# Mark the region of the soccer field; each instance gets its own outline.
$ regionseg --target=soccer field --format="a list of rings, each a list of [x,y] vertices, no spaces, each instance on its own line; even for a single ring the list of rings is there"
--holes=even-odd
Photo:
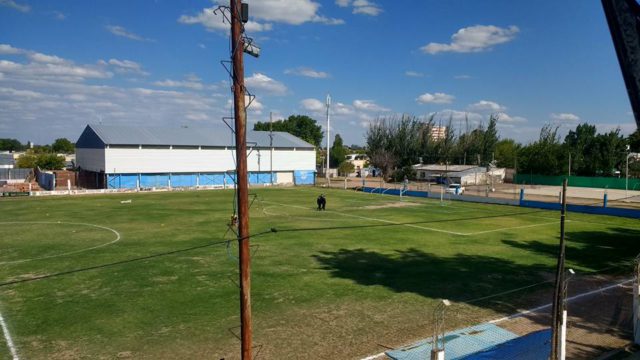
[[[262,359],[303,358],[307,359],[356,358],[383,351],[380,345],[397,346],[431,335],[431,313],[440,298],[450,299],[454,304],[448,315],[447,327],[452,329],[487,321],[539,303],[542,291],[549,291],[555,267],[560,215],[556,212],[506,206],[407,198],[314,188],[252,189],[251,228],[254,251],[252,262],[252,300],[254,323],[254,344]],[[223,242],[234,237],[226,228],[233,209],[233,191],[222,190],[0,200],[0,323],[4,323],[0,338],[0,358],[11,358],[13,352],[21,359],[144,358],[234,359],[239,357],[239,306],[237,282],[237,244]],[[640,251],[640,225],[637,220],[569,213],[567,219],[567,265],[580,272],[632,273],[629,263]],[[327,211],[315,211],[315,199],[322,191],[327,195]]]

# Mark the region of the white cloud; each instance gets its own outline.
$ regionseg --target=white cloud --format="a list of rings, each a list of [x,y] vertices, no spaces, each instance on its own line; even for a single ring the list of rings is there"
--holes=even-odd
[[[480,100],[479,102],[472,104],[468,106],[469,110],[473,111],[482,112],[504,112],[507,108],[495,102],[486,100]]]
[[[454,79],[461,80],[465,80],[473,78],[469,75],[463,74],[459,75],[455,75],[454,78]]]
[[[204,89],[204,85],[198,81],[193,81],[185,80],[187,81],[165,79],[167,80],[157,81],[152,84],[163,87],[181,87],[190,89],[195,90],[200,90]]]
[[[499,112],[494,115],[497,117],[498,124],[511,123],[520,123],[527,122],[527,119],[523,117],[519,116],[511,116],[508,114],[503,112]]]
[[[30,5],[24,4],[20,4],[12,0],[0,0],[0,6],[3,6],[8,7],[23,13],[29,12],[31,9]]]
[[[409,77],[424,77],[424,74],[420,72],[412,71],[405,71],[405,75]]]
[[[206,45],[202,43],[199,43],[198,46],[199,47],[202,49],[206,49]]]
[[[310,68],[304,67],[297,67],[299,68],[289,69],[285,70],[284,73],[287,74],[295,75],[313,78],[325,78],[329,77],[329,74],[325,72],[315,70]]]
[[[60,11],[53,11],[51,12],[56,20],[60,20],[61,21],[66,19],[67,17],[67,15]]]
[[[430,103],[437,104],[447,104],[452,102],[456,98],[453,96],[448,94],[442,93],[435,93],[433,94],[429,93],[425,93],[421,95],[415,100],[420,104],[426,104]]]
[[[245,79],[245,84],[250,92],[255,92],[262,91],[267,93],[263,95],[285,95],[287,91],[287,87],[282,83],[275,80],[262,73],[254,73],[252,76]]]
[[[219,12],[214,13],[214,10],[216,10],[217,6],[206,8],[199,13],[193,16],[183,15],[178,18],[178,22],[180,23],[189,25],[200,24],[210,31],[230,31],[230,24],[226,22],[223,15]],[[272,29],[272,25],[267,23],[266,24],[250,21],[244,25],[245,29],[250,32],[255,32],[268,31]]]
[[[20,54],[24,52],[24,50],[17,48],[10,46],[12,45],[4,44],[0,44],[0,54],[5,55],[5,54],[8,55]]]
[[[272,30],[273,26],[272,23],[283,23],[291,25],[298,25],[309,22],[315,22],[330,25],[337,25],[345,23],[342,19],[328,18],[319,14],[320,3],[310,0],[261,0],[257,1],[248,1],[250,8],[250,21],[244,25],[246,30],[250,32],[259,32]],[[183,15],[178,18],[178,22],[185,24],[202,24],[207,30],[214,31],[229,31],[230,25],[224,21],[224,18],[220,12],[214,13],[216,6],[203,9],[200,13],[192,16],[188,15]],[[222,0],[217,2],[223,4]],[[260,22],[255,20],[265,21]]]
[[[309,111],[318,113],[323,111],[327,108],[326,107],[325,103],[324,103],[319,100],[311,98],[307,98],[309,99],[303,99],[300,103],[301,107],[306,110]]]
[[[358,110],[372,112],[386,112],[390,110],[377,104],[372,100],[354,100],[353,103],[354,108]]]
[[[32,52],[27,55],[30,60],[41,63],[59,64],[63,64],[68,62],[59,57],[35,52]]]
[[[0,71],[4,72],[7,77],[13,77],[28,78],[32,80],[41,79],[47,80],[70,81],[81,81],[88,78],[111,78],[112,74],[99,68],[86,65],[76,65],[70,62],[66,61],[62,63],[42,63],[34,62],[27,64],[17,63],[5,60],[0,60]]]
[[[550,115],[552,119],[562,121],[576,121],[580,120],[580,117],[574,114],[570,113],[552,113]]]
[[[354,9],[353,10],[353,14],[360,14],[372,16],[376,16],[380,14],[383,10],[378,4],[371,2],[367,0],[354,0],[352,4]]]
[[[107,61],[101,60],[98,63],[102,65],[109,65],[113,67],[116,72],[121,74],[132,73],[143,75],[149,75],[149,73],[143,70],[142,65],[136,62],[129,60],[123,59],[125,60],[112,59]]]
[[[514,39],[519,31],[518,26],[511,26],[507,28],[502,28],[491,25],[478,25],[460,29],[456,33],[451,36],[452,42],[448,44],[438,43],[430,43],[420,48],[424,53],[435,54],[442,52],[455,52],[462,53],[479,52],[489,50],[494,46],[508,42]]]
[[[346,104],[339,102],[335,103],[331,105],[331,110],[333,114],[340,115],[350,115],[354,113],[354,109],[350,106]]]
[[[132,32],[121,26],[113,25],[107,25],[105,28],[114,35],[126,38],[137,41],[141,41],[154,42],[156,41],[153,39],[145,38],[139,35]]]
[[[340,7],[346,7],[353,6],[352,13],[372,16],[377,16],[383,11],[381,7],[377,4],[368,0],[336,0],[335,3]]]

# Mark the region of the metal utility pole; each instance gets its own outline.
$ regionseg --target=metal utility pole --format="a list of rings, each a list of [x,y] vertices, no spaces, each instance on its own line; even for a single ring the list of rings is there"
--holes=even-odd
[[[274,184],[273,173],[273,156],[274,152],[273,145],[273,123],[272,112],[270,112],[270,163],[270,172],[271,186],[275,185]]]
[[[561,213],[560,226],[560,241],[558,255],[553,303],[552,316],[552,329],[551,360],[559,360],[559,350],[561,335],[561,327],[564,297],[565,293],[563,287],[565,283],[564,279],[565,275],[564,265],[565,259],[565,228],[566,206],[566,196],[568,180],[565,178],[563,182]]]
[[[571,168],[572,156],[570,152],[569,154],[569,159],[568,174],[569,178],[571,175]]]
[[[327,182],[327,186],[329,186],[329,181],[330,181],[329,177],[330,163],[330,112],[331,98],[329,94],[328,94],[326,98],[326,108],[327,130],[327,140],[326,163],[326,174],[325,172]]]
[[[234,109],[235,121],[236,161],[237,166],[236,171],[237,186],[239,257],[241,322],[241,359],[246,360],[252,359],[252,334],[250,266],[249,210],[248,189],[246,135],[246,119],[243,57],[244,43],[241,20],[241,0],[230,0],[233,76]]]

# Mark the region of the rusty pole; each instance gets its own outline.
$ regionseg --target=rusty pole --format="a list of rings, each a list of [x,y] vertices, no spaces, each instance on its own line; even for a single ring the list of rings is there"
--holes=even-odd
[[[563,301],[563,290],[562,288],[564,283],[565,243],[565,228],[566,206],[566,196],[568,180],[565,178],[563,182],[562,199],[560,225],[560,241],[558,255],[553,303],[552,316],[552,337],[551,360],[559,360],[560,325],[562,321]]]
[[[240,281],[241,329],[241,359],[246,360],[252,359],[252,329],[250,284],[250,248],[249,225],[248,185],[246,143],[246,118],[243,56],[244,44],[240,14],[241,8],[241,0],[230,0],[233,76],[234,110],[235,118],[236,170],[238,217],[239,261]]]

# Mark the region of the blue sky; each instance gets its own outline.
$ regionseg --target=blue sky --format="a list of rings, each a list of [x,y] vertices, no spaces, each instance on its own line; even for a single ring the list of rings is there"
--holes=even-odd
[[[619,127],[626,134],[636,129],[600,1],[414,0],[256,0],[249,2],[251,19],[246,32],[263,48],[260,59],[245,57],[246,85],[257,97],[249,111],[249,122],[267,121],[271,111],[276,120],[294,114],[308,114],[324,125],[324,98],[328,92],[333,97],[332,134],[340,133],[347,144],[363,144],[367,125],[378,117],[406,113],[422,117],[435,112],[444,123],[452,116],[456,125],[466,117],[474,124],[485,122],[490,113],[499,113],[500,136],[527,142],[537,138],[541,126],[546,123],[559,124],[564,132],[582,122],[596,124],[601,132]],[[60,136],[76,140],[86,123],[205,127],[221,126],[221,117],[230,115],[231,94],[227,75],[219,61],[228,57],[227,25],[211,11],[217,7],[218,1],[66,1],[0,0],[0,137],[14,137],[24,142],[47,143]]]

